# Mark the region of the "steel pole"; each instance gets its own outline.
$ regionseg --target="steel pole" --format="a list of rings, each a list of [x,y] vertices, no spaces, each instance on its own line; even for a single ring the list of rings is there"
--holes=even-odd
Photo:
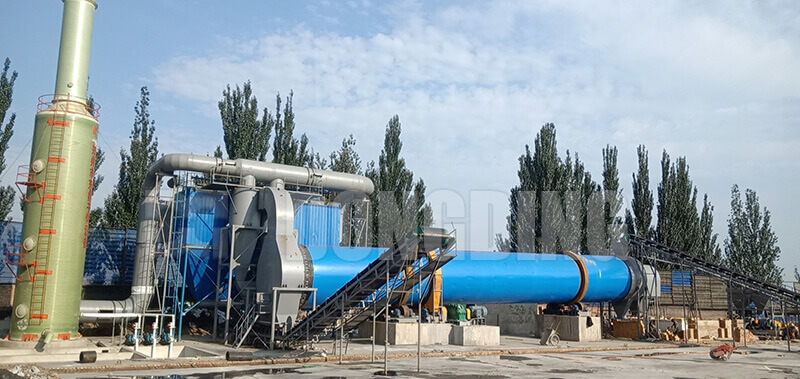
[[[386,273],[386,294],[384,314],[384,375],[388,375],[388,335],[389,327],[388,329],[389,319],[389,279],[390,281],[388,267]]]
[[[422,263],[421,260],[418,260],[419,264],[418,281],[418,331],[417,354],[417,372],[420,372],[421,368],[421,338],[422,334],[421,330],[422,324],[422,301],[421,272],[421,267]]]

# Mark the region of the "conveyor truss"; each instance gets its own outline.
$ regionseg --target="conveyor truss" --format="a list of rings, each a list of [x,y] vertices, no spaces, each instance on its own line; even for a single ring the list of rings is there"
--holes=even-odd
[[[388,304],[395,304],[400,299],[408,298],[408,294],[415,285],[429,278],[441,267],[455,258],[455,254],[447,254],[455,246],[455,239],[443,229],[433,228],[419,228],[415,231],[409,233],[382,254],[314,310],[310,312],[284,335],[274,338],[284,347],[295,347],[316,342],[319,338],[338,330],[347,333],[372,316],[374,309],[382,309]]]
[[[653,254],[657,260],[680,265],[720,278],[731,284],[780,301],[787,305],[800,306],[800,293],[742,274],[718,264],[712,263],[688,253],[653,241],[634,236],[630,236],[629,242],[632,247],[639,248],[645,253]]]

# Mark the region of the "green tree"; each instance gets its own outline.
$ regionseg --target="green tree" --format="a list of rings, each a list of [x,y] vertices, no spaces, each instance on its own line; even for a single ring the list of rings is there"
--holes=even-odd
[[[105,160],[105,152],[97,146],[96,148],[94,160],[92,188],[91,193],[93,198],[95,193],[104,180],[104,175],[100,174],[100,169]],[[89,226],[95,228],[100,227],[102,223],[103,207],[96,207],[90,211],[90,217]],[[89,95],[88,100],[87,107],[96,119],[98,116],[97,107],[93,96]]]
[[[9,77],[8,73],[11,63],[10,59],[6,58],[0,78],[0,126],[3,126],[0,135],[0,175],[7,169],[5,157],[9,142],[13,134],[13,129],[16,117],[15,113],[11,114],[7,122],[5,121],[7,112],[11,105],[13,97],[13,87],[18,75],[17,71],[13,71]],[[0,221],[6,220],[13,205],[16,192],[12,186],[0,187]]]
[[[714,263],[721,263],[722,259],[722,252],[717,241],[719,235],[713,232],[713,213],[714,207],[708,200],[708,196],[704,194],[703,207],[700,215],[699,226],[699,233],[700,245],[697,255],[707,261]]]
[[[155,163],[158,153],[158,142],[155,133],[155,121],[151,119],[149,114],[150,94],[146,86],[141,88],[140,93],[141,97],[135,107],[135,118],[131,134],[130,151],[120,150],[120,170],[118,181],[111,195],[106,199],[102,220],[103,227],[124,228],[135,228],[138,218],[139,202],[142,195],[142,186],[148,169]]]
[[[604,248],[607,234],[602,194],[599,187],[576,154],[574,159],[568,150],[563,161],[558,155],[555,126],[548,123],[543,126],[535,138],[533,152],[527,144],[525,152],[519,159],[520,166],[518,172],[520,184],[511,189],[509,204],[510,213],[507,219],[508,237],[497,236],[496,244],[500,251],[553,252],[563,250],[571,250],[579,252],[596,252]],[[609,165],[608,175],[615,169]],[[609,180],[609,185],[613,186],[613,180]]]
[[[406,166],[405,161],[401,156],[402,144],[400,136],[402,128],[399,118],[396,114],[387,123],[385,133],[384,146],[379,157],[377,167],[373,161],[368,164],[366,174],[375,184],[376,191],[370,197],[373,209],[371,220],[371,237],[373,246],[386,246],[395,242],[406,233],[420,226],[429,226],[432,222],[432,211],[429,205],[425,201],[425,185],[421,179],[414,184],[413,174]]]
[[[273,143],[273,162],[278,163],[297,166],[324,166],[324,163],[318,156],[316,160],[314,152],[309,149],[307,136],[303,133],[299,139],[294,137],[295,125],[295,115],[293,111],[293,90],[286,98],[286,102],[281,111],[281,99],[280,94],[276,94],[275,137]]]
[[[357,174],[361,174],[362,172],[361,160],[358,154],[355,150],[356,140],[351,133],[347,138],[343,139],[341,149],[330,154],[330,164],[328,167],[329,170],[346,173]]]
[[[258,102],[252,91],[251,85],[248,80],[241,89],[237,84],[233,91],[229,84],[223,92],[223,99],[218,102],[222,124],[224,145],[229,159],[244,159],[264,161],[269,148],[270,135],[276,121],[265,107],[263,117],[259,120]],[[219,146],[215,155],[222,153]]]
[[[713,207],[709,201],[707,195],[704,195],[703,209],[699,213],[697,206],[697,189],[693,184],[688,173],[689,167],[684,157],[679,158],[672,164],[669,156],[665,150],[662,156],[662,180],[658,188],[658,218],[655,236],[658,242],[692,254],[703,259],[719,263],[721,256],[721,251],[717,242],[717,235],[713,233]]]
[[[364,202],[362,198],[356,196],[355,198],[336,199],[343,201],[342,205],[342,245],[347,246],[361,246],[366,244],[366,231],[368,227],[368,204]],[[330,164],[327,169],[339,172],[354,174],[362,174],[362,169],[361,160],[358,154],[355,150],[356,141],[352,134],[347,138],[343,139],[341,149],[330,154]]]
[[[94,167],[94,176],[92,190],[92,197],[104,180],[104,175],[99,174],[99,170],[105,160],[105,152],[99,148],[97,148],[95,156]],[[96,207],[90,211],[90,227],[100,227],[102,224],[103,207]]]
[[[610,249],[612,243],[618,242],[622,236],[623,230],[623,221],[618,216],[623,204],[622,192],[620,188],[619,177],[619,172],[617,166],[618,148],[607,145],[603,150],[603,198],[605,229],[605,244],[604,249]]]
[[[698,252],[700,243],[698,229],[699,219],[697,209],[697,189],[693,185],[688,172],[689,168],[684,157],[679,157],[673,165],[665,149],[662,156],[662,180],[658,188],[658,217],[656,233],[657,241],[665,245],[694,254]]]
[[[634,172],[632,181],[633,193],[631,205],[633,210],[633,214],[628,232],[646,238],[650,238],[653,233],[651,230],[653,203],[653,194],[650,189],[648,159],[648,153],[644,145],[640,145],[637,149],[638,159],[638,175]]]
[[[626,208],[625,213],[625,221],[624,228],[627,234],[630,235],[636,235],[636,231],[635,228],[636,228],[634,219],[633,215],[630,210]]]
[[[777,238],[771,227],[771,215],[768,209],[760,206],[758,197],[755,191],[748,188],[745,192],[745,199],[743,203],[738,185],[733,185],[731,192],[731,211],[728,221],[728,237],[725,241],[725,262],[731,269],[746,275],[779,285],[782,280],[782,270],[775,264],[780,255]]]
[[[564,164],[558,156],[555,125],[549,123],[542,126],[534,141],[534,148],[532,153],[529,145],[525,145],[525,153],[519,157],[519,165],[518,176],[520,184],[511,189],[510,204],[510,214],[507,218],[507,230],[509,234],[507,239],[498,236],[497,242],[498,250],[516,252],[520,251],[535,252],[541,252],[542,222],[542,209],[541,205],[542,195],[545,191],[557,191],[564,188]]]

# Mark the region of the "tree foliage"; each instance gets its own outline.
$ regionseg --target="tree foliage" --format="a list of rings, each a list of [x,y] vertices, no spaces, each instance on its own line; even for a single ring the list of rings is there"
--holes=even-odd
[[[355,150],[356,141],[353,135],[351,133],[348,137],[342,140],[342,145],[340,149],[330,154],[330,164],[328,167],[329,170],[346,173],[357,174],[362,174],[361,160],[358,154]]]
[[[623,220],[618,216],[623,204],[622,192],[620,187],[619,178],[619,173],[617,165],[618,148],[607,145],[603,150],[603,196],[605,228],[605,249],[609,249],[612,243],[620,241],[623,231]]]
[[[631,205],[633,212],[632,216],[630,220],[629,234],[634,234],[646,238],[650,238],[654,231],[651,231],[653,203],[653,194],[650,189],[648,152],[643,144],[637,147],[638,163],[638,173],[632,173],[633,178],[632,185],[633,193]]]
[[[357,197],[345,199],[341,205],[342,219],[342,245],[347,246],[362,246],[367,244],[366,237],[366,231],[368,227],[369,220],[367,218],[369,206],[364,202],[362,198]],[[340,149],[330,154],[330,164],[327,169],[334,171],[353,174],[362,174],[363,171],[360,158],[358,154],[355,150],[356,141],[352,134],[343,140]]]
[[[304,132],[299,139],[294,136],[295,126],[295,115],[293,111],[293,90],[287,97],[282,110],[280,93],[276,95],[275,136],[273,143],[273,162],[278,163],[297,166],[305,166],[317,168],[323,168],[326,164],[323,160],[310,149],[308,145],[308,138]]]
[[[717,235],[712,232],[713,226],[713,207],[704,195],[704,209],[698,213],[697,202],[697,189],[693,184],[690,178],[688,165],[685,158],[681,156],[672,164],[668,154],[665,150],[662,155],[662,180],[658,187],[658,217],[655,236],[657,241],[661,243],[713,262],[718,262],[720,258],[720,250],[717,243]]]
[[[544,124],[534,140],[533,152],[526,144],[524,155],[520,156],[518,175],[520,183],[512,189],[509,201],[510,214],[507,218],[508,237],[497,236],[496,241],[497,248],[502,251],[550,252],[569,250],[584,253],[595,253],[606,251],[612,242],[616,242],[621,232],[621,221],[617,216],[621,203],[615,147],[607,146],[603,151],[603,187],[596,183],[577,154],[573,156],[568,150],[563,160],[559,157],[556,140],[556,132],[554,124]]]
[[[371,237],[373,246],[386,246],[397,241],[403,234],[420,226],[429,226],[432,222],[432,210],[425,200],[425,185],[421,179],[415,183],[412,172],[406,167],[405,160],[401,157],[402,143],[400,137],[402,128],[399,117],[395,114],[386,125],[384,144],[376,166],[374,161],[369,163],[366,170],[366,176],[370,178],[375,185],[376,190],[370,197],[373,209],[371,215]]]
[[[120,150],[120,162],[119,178],[112,193],[106,200],[101,223],[102,227],[125,228],[135,228],[138,217],[139,204],[142,194],[142,188],[148,168],[155,163],[158,153],[158,142],[155,133],[155,121],[151,119],[148,108],[150,103],[150,94],[146,86],[140,89],[140,98],[135,107],[135,118],[131,134],[130,151]]]
[[[708,197],[706,193],[703,200],[703,207],[700,215],[699,226],[699,237],[700,245],[697,255],[707,261],[714,263],[721,263],[722,259],[722,251],[717,241],[718,235],[713,232],[713,216],[714,206],[708,201]]]
[[[694,253],[698,250],[699,242],[697,230],[699,221],[696,204],[697,190],[693,185],[689,175],[688,166],[684,157],[679,157],[673,165],[668,154],[665,149],[662,155],[661,165],[662,169],[662,180],[658,187],[658,204],[657,241],[661,243],[686,252]]]
[[[0,175],[4,172],[6,168],[5,154],[8,148],[9,141],[13,135],[13,129],[15,122],[16,114],[12,113],[6,123],[6,114],[11,105],[13,97],[13,87],[18,75],[17,71],[13,71],[9,77],[9,71],[11,63],[10,59],[6,58],[3,67],[2,73],[0,73],[0,125],[3,129],[0,133]],[[13,205],[16,192],[12,186],[0,187],[0,221],[6,220]]]
[[[276,121],[265,107],[263,117],[259,119],[258,101],[252,93],[251,83],[247,81],[240,90],[238,84],[232,91],[229,84],[223,92],[223,99],[218,102],[222,124],[224,145],[229,159],[244,159],[264,161],[269,148],[270,135]],[[222,153],[219,147],[216,155]]]
[[[782,270],[775,264],[780,255],[780,249],[777,244],[777,237],[771,227],[771,215],[767,207],[761,208],[756,192],[750,189],[746,189],[744,202],[741,195],[738,185],[733,185],[731,192],[731,211],[728,221],[728,237],[725,241],[725,263],[732,269],[746,275],[779,285],[782,280]]]
[[[104,181],[104,175],[99,174],[99,170],[105,160],[105,152],[99,148],[97,148],[95,156],[94,171],[94,176],[92,190],[91,192],[93,197],[101,183]],[[96,207],[90,211],[90,227],[100,227],[103,213],[103,207]]]

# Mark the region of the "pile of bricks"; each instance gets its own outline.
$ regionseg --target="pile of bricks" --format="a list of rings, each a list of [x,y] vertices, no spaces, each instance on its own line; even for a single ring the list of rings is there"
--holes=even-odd
[[[745,333],[744,325],[741,319],[736,320],[735,326],[730,319],[724,318],[713,320],[703,320],[695,318],[690,318],[687,330],[687,339],[691,340],[728,339],[736,339],[737,342],[741,342],[740,340]],[[752,333],[748,332],[749,337],[755,338]]]
[[[699,340],[717,340],[715,339],[728,340],[733,339],[737,342],[741,342],[745,339],[749,342],[758,340],[751,332],[744,329],[743,320],[739,319],[734,323],[731,319],[723,318],[715,320],[705,320],[694,318],[688,319],[688,325],[684,323],[683,319],[677,318],[673,320],[678,327],[677,331],[666,330],[662,330],[660,335],[661,339],[666,341]],[[617,338],[627,338],[636,339],[644,335],[644,323],[640,320],[618,320],[614,321],[614,325],[613,336]],[[687,325],[686,330],[681,330],[681,325]]]

